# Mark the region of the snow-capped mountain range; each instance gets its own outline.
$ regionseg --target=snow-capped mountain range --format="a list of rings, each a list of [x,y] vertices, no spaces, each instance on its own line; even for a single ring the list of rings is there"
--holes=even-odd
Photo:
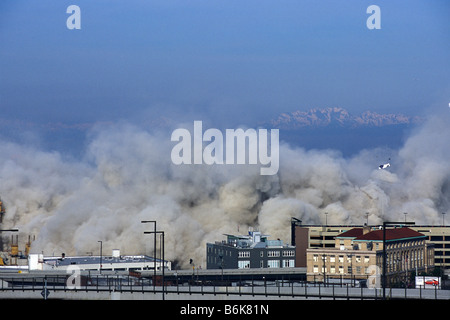
[[[400,114],[380,114],[370,110],[358,115],[353,115],[344,108],[316,108],[305,111],[302,110],[282,113],[272,119],[256,124],[247,124],[251,127],[258,126],[268,129],[280,129],[280,139],[290,144],[308,149],[323,149],[332,148],[341,151],[345,154],[352,154],[366,148],[384,146],[395,148],[401,145],[405,128],[423,121],[420,117]],[[49,150],[57,150],[83,157],[86,141],[86,135],[97,123],[92,122],[78,123],[49,122],[44,123],[16,120],[8,120],[0,118],[0,139],[20,142],[27,141],[32,137],[31,142],[36,142],[42,147]],[[151,129],[157,128],[170,130],[175,128],[178,120],[174,118],[157,117],[150,119],[144,119],[142,127]],[[114,122],[103,122],[105,126],[114,126]]]
[[[366,111],[358,115],[353,115],[343,108],[337,107],[332,108],[315,108],[305,111],[300,110],[291,112],[281,113],[278,117],[267,122],[266,125],[276,128],[288,130],[293,130],[308,127],[345,127],[349,128],[368,127],[380,127],[394,125],[417,124],[423,120],[417,116],[407,116],[403,114],[381,114],[371,111]]]

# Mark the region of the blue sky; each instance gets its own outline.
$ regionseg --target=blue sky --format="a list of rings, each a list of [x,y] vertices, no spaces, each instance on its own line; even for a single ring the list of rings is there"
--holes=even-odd
[[[366,111],[421,114],[428,108],[437,105],[447,106],[450,101],[450,25],[448,21],[450,2],[443,0],[420,1],[348,0],[295,0],[239,0],[104,0],[38,1],[4,0],[0,3],[0,118],[42,123],[57,122],[71,123],[147,119],[163,116],[203,120],[210,119],[216,126],[250,124],[272,118],[282,112],[311,108],[342,107],[354,113]],[[370,30],[366,27],[367,7],[374,4],[381,8],[381,30]],[[68,30],[66,8],[73,3],[81,8],[81,30]]]

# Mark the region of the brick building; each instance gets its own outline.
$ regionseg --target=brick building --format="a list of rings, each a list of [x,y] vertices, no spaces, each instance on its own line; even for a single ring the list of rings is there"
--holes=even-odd
[[[367,279],[374,274],[381,275],[383,263],[383,230],[366,227],[353,228],[336,236],[334,240],[334,247],[319,247],[306,249],[307,280],[321,281],[325,278],[356,279]],[[434,247],[428,243],[425,235],[406,227],[386,229],[386,276],[388,282],[405,280],[411,271],[428,271],[434,267]]]

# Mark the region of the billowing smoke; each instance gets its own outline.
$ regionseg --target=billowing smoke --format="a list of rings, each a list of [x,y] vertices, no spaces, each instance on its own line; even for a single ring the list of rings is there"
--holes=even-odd
[[[141,220],[157,220],[157,229],[165,232],[165,253],[167,259],[178,262],[180,267],[186,267],[191,258],[199,265],[205,265],[206,243],[221,240],[223,233],[246,233],[248,227],[255,227],[274,238],[279,238],[287,242],[290,238],[290,218],[295,217],[307,224],[318,224],[326,221],[330,224],[364,224],[368,216],[369,224],[379,224],[385,220],[402,221],[406,218],[419,224],[440,224],[443,212],[448,212],[450,205],[450,130],[448,115],[431,119],[408,138],[401,149],[384,154],[379,150],[364,150],[348,160],[333,150],[306,150],[282,144],[280,148],[280,170],[275,176],[261,176],[258,167],[245,165],[172,165],[170,155],[173,144],[168,133],[150,133],[128,123],[95,129],[83,160],[68,160],[56,152],[49,152],[9,142],[1,142],[0,173],[0,195],[7,207],[2,228],[19,227],[21,235],[35,235],[31,252],[43,252],[50,255],[98,253],[100,239],[106,252],[115,248],[126,254],[152,254],[153,237],[142,232],[153,230],[153,224],[142,224]],[[392,166],[385,170],[379,170],[377,166],[389,158]]]

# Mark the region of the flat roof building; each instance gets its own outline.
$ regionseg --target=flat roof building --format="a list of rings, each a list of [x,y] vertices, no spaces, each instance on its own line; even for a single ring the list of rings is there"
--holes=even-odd
[[[286,268],[295,266],[295,247],[288,244],[284,244],[282,240],[270,240],[267,235],[263,235],[258,231],[249,230],[248,235],[241,235],[239,236],[226,234],[226,240],[219,242],[211,243],[207,243],[207,269],[235,269],[258,268]]]
[[[167,261],[162,262],[162,260],[144,255],[121,255],[119,249],[114,249],[111,256],[70,256],[66,257],[64,254],[59,257],[45,257],[41,254],[30,254],[28,258],[28,264],[29,270],[66,270],[70,267],[77,266],[80,270],[115,271],[151,270],[152,270],[156,267],[159,271],[164,266],[167,270],[171,270],[171,263]]]

